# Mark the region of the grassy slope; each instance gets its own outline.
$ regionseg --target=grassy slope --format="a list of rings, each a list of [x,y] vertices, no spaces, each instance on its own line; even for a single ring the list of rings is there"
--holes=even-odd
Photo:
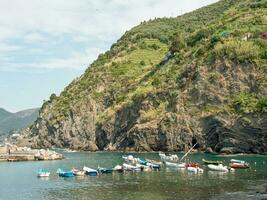
[[[147,96],[149,94],[167,94],[176,98],[184,94],[184,107],[189,108],[189,112],[193,115],[202,112],[214,113],[223,110],[231,112],[252,112],[265,109],[266,83],[266,40],[259,39],[258,35],[266,30],[266,0],[258,1],[236,1],[224,0],[212,5],[176,18],[166,19],[158,19],[142,23],[138,26],[125,33],[119,41],[111,47],[111,50],[101,55],[97,59],[78,80],[73,81],[62,93],[59,97],[52,97],[50,101],[43,105],[41,115],[52,114],[55,121],[59,121],[65,118],[73,108],[84,104],[89,99],[93,99],[102,106],[98,116],[98,122],[102,123],[124,106],[133,103],[137,97]],[[260,85],[257,91],[247,89],[228,92],[224,96],[225,102],[214,105],[207,102],[197,107],[188,93],[183,93],[188,89],[192,90],[194,81],[198,81],[194,86],[205,87],[200,81],[193,77],[198,74],[209,82],[210,86],[215,82],[220,81],[221,75],[215,70],[210,72],[205,69],[209,66],[213,66],[221,62],[244,67],[244,65],[256,67],[257,77],[256,81]],[[159,104],[141,114],[141,123],[149,122],[162,117],[170,111],[171,104],[170,99],[159,98]],[[170,47],[174,54],[169,58],[167,63],[161,63]],[[247,33],[251,33],[251,38],[247,41],[241,40]],[[263,107],[259,105],[262,101]]]

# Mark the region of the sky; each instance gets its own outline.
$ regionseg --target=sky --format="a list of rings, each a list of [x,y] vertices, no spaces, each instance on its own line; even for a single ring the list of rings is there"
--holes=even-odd
[[[52,93],[59,94],[72,80],[81,75],[90,64],[97,58],[98,54],[103,53],[128,30],[146,20],[153,19],[156,17],[174,17],[215,2],[218,0],[97,0],[0,0],[0,107],[4,108],[12,112],[41,106],[44,100],[47,100]]]

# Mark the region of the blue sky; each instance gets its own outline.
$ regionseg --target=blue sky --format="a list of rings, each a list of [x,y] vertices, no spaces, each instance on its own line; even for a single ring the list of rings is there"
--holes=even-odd
[[[216,2],[217,0],[141,0],[56,0],[0,0],[0,107],[1,107],[13,112],[28,108],[41,107],[43,100],[47,100],[52,92],[58,94],[75,78],[81,75],[91,62],[97,58],[98,54],[106,51],[125,31],[138,24],[142,21],[152,19],[156,17],[173,17],[206,5]]]

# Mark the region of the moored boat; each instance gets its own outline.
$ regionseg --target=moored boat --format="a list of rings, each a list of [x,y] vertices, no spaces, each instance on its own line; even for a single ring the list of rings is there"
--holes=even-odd
[[[231,159],[230,162],[233,163],[240,163],[245,164],[246,162],[241,160],[233,159]]]
[[[147,163],[147,161],[139,158],[137,158],[137,162],[142,165],[146,165]]]
[[[135,166],[124,163],[123,164],[123,168],[124,170],[133,171],[140,171],[140,168],[139,168]]]
[[[179,163],[165,162],[166,166],[169,167],[183,168],[185,168],[186,167],[186,163]]]
[[[79,170],[74,168],[71,170],[75,176],[84,176],[85,175],[85,171],[81,170]]]
[[[98,175],[98,171],[94,169],[84,166],[83,169],[84,170],[86,175],[93,176],[97,176]]]
[[[244,169],[249,168],[249,165],[246,163],[231,163],[228,165],[232,168],[239,169]]]
[[[50,172],[47,171],[42,169],[39,169],[37,172],[37,176],[40,177],[49,177],[50,176]]]
[[[113,172],[113,169],[111,168],[106,168],[98,167],[97,171],[102,174],[109,174]]]
[[[123,158],[125,162],[129,163],[133,163],[134,164],[139,162],[139,160],[138,162],[139,158],[136,158],[132,155],[127,155],[129,156],[124,155],[124,156],[121,157]]]
[[[65,170],[60,168],[58,168],[57,171],[58,175],[62,177],[73,177],[74,175],[72,171]]]
[[[116,165],[113,169],[113,171],[122,172],[123,172],[123,167],[120,165]]]
[[[187,167],[187,169],[189,172],[198,173],[203,173],[204,171],[202,168],[198,167]]]
[[[228,172],[229,171],[227,166],[224,166],[221,164],[218,165],[210,164],[206,166],[209,167],[207,168],[213,171]]]
[[[187,162],[186,167],[195,167],[196,168],[200,165],[196,162],[191,162],[193,163],[188,163]]]
[[[211,164],[216,165],[223,164],[223,162],[221,161],[215,160],[217,161],[211,160],[207,160],[203,159],[201,160],[205,163],[203,164]]]
[[[159,152],[159,155],[161,159],[161,161],[166,162],[166,161],[169,162],[178,162],[179,159],[177,155],[176,154],[170,155],[166,155],[165,153]]]
[[[160,161],[148,159],[145,160],[148,162],[156,165],[160,165],[160,167],[163,163]]]
[[[161,167],[160,165],[151,163],[149,162],[147,162],[146,165],[157,171],[159,171]]]
[[[152,171],[151,167],[144,165],[140,164],[136,164],[136,167],[140,168],[140,171],[149,172],[147,171]]]

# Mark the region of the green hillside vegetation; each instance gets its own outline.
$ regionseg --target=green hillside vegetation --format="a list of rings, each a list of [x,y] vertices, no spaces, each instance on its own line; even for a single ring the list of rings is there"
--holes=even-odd
[[[52,126],[68,119],[74,115],[81,116],[86,122],[86,106],[88,110],[88,117],[93,112],[89,105],[94,104],[96,115],[95,123],[99,130],[106,132],[106,127],[113,126],[116,120],[122,120],[124,111],[130,115],[124,124],[131,124],[130,128],[120,129],[121,132],[128,131],[132,128],[132,120],[136,124],[143,125],[149,129],[152,125],[171,127],[179,119],[187,120],[191,117],[200,117],[221,113],[227,113],[233,116],[237,116],[246,113],[254,113],[267,112],[267,40],[260,38],[259,35],[267,31],[267,0],[246,0],[242,1],[222,0],[217,3],[175,18],[165,18],[150,20],[142,23],[124,34],[106,53],[99,55],[98,59],[90,65],[83,75],[78,79],[73,81],[57,98],[54,94],[42,107],[40,116]],[[118,126],[122,127],[122,121],[118,121]],[[89,131],[92,135],[96,130]],[[187,129],[191,125],[186,125]],[[117,131],[115,127],[112,131]]]
[[[133,97],[150,93],[156,93],[168,89],[180,91],[180,74],[184,69],[184,65],[195,63],[199,68],[203,67],[207,64],[212,65],[217,59],[223,59],[230,62],[243,63],[251,63],[256,65],[264,70],[266,69],[267,41],[259,38],[258,35],[266,30],[266,15],[265,11],[266,1],[259,1],[256,3],[243,2],[228,10],[228,9],[235,1],[221,1],[222,7],[217,5],[208,7],[183,16],[171,19],[158,19],[142,23],[125,34],[117,43],[112,46],[111,50],[99,56],[96,60],[80,79],[78,84],[73,83],[67,87],[60,97],[56,99],[55,105],[52,111],[57,115],[67,116],[72,105],[80,102],[89,95],[97,101],[102,101],[106,96],[106,108],[115,109],[114,106],[124,102],[131,103]],[[172,53],[172,59],[163,67],[160,66],[160,62],[166,54],[169,48]],[[246,105],[253,106],[247,110],[256,111],[259,107],[256,102]],[[243,93],[238,94],[233,94],[236,98],[233,104],[237,104],[238,99]],[[249,40],[243,42],[242,38],[247,34],[251,34]],[[210,80],[216,81],[217,77],[216,74],[211,74]],[[255,97],[254,101],[263,101],[265,97]],[[98,88],[100,83],[104,86],[104,91]],[[267,80],[262,80],[265,85]],[[236,111],[246,110],[245,108]]]

